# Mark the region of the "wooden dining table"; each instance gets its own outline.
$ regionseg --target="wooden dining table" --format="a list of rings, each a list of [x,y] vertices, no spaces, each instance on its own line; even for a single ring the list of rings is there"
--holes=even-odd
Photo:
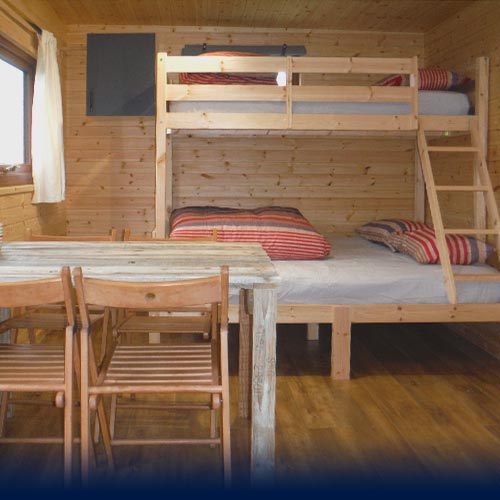
[[[0,281],[12,281],[42,278],[58,275],[62,266],[82,267],[84,275],[95,278],[140,281],[168,281],[209,276],[218,273],[222,265],[229,266],[230,291],[239,292],[240,300],[251,290],[254,299],[249,302],[252,319],[251,406],[251,477],[254,484],[272,481],[274,473],[275,438],[276,328],[278,274],[269,258],[260,245],[255,243],[179,242],[70,242],[51,241],[47,242],[12,242],[3,244],[0,253]]]

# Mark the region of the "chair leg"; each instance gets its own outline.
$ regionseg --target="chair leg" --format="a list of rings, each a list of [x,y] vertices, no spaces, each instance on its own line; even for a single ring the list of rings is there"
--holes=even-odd
[[[4,437],[4,430],[6,419],[8,406],[9,396],[9,391],[5,391],[1,393],[0,414],[0,437]]]
[[[223,462],[224,470],[224,484],[227,489],[231,486],[231,451],[230,428],[230,417],[229,398],[229,394],[223,394],[222,399],[221,425]]]
[[[99,396],[97,404],[97,413],[99,420],[101,431],[102,438],[109,467],[112,471],[114,468],[114,461],[111,442],[111,436],[109,426],[107,421],[103,398]]]
[[[113,316],[110,308],[105,308],[104,313],[102,331],[99,365],[103,363],[106,353],[106,347],[108,342],[109,328],[109,322],[114,320],[112,318]]]
[[[16,328],[11,328],[10,333],[10,342],[11,344],[15,344],[17,343],[18,335],[18,329]]]
[[[117,407],[117,394],[112,394],[111,398],[110,417],[110,434],[112,440],[114,438],[115,430],[116,417]]]
[[[72,480],[73,448],[73,410],[74,400],[73,393],[74,371],[73,361],[74,359],[74,336],[72,331],[68,331],[72,327],[68,327],[65,340],[65,358],[66,356],[64,375],[65,379],[64,400],[64,437],[63,441],[64,451],[64,482],[66,487],[70,487]]]
[[[31,344],[35,344],[36,342],[36,338],[35,331],[33,328],[29,328],[28,330],[29,342]]]

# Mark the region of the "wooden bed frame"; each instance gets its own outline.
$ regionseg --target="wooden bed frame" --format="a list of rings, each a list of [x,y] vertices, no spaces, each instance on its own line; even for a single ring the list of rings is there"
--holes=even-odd
[[[414,137],[416,141],[415,195],[414,218],[423,221],[425,217],[426,188],[438,240],[449,304],[403,304],[391,305],[369,304],[335,305],[301,304],[295,305],[279,304],[277,322],[282,323],[332,324],[332,378],[348,380],[350,373],[350,331],[352,323],[451,322],[500,322],[500,307],[496,304],[458,304],[453,278],[444,261],[449,261],[443,234],[438,233],[435,217],[440,219],[439,206],[434,201],[435,189],[430,188],[426,160],[427,151],[420,141],[422,131],[435,135],[466,134],[476,137],[480,156],[474,164],[476,178],[478,164],[486,165],[488,109],[488,58],[477,59],[475,114],[462,116],[434,115],[418,115],[418,58],[262,57],[212,57],[170,56],[159,52],[157,59],[156,181],[156,237],[164,237],[167,231],[167,220],[173,208],[172,181],[172,149],[174,135],[185,133],[237,134],[260,133],[315,134],[365,136],[376,135]],[[294,114],[293,104],[300,101],[408,102],[411,110],[407,115],[360,115]],[[170,83],[170,74],[197,72],[230,73],[275,73],[286,72],[286,85],[281,87],[265,85],[190,85]],[[384,87],[368,85],[292,85],[292,75],[299,73],[375,75],[398,73],[410,75],[410,85],[406,87]],[[169,112],[168,104],[175,101],[242,101],[277,101],[285,103],[285,113],[259,113]],[[244,413],[248,403],[249,345],[248,308],[231,307],[230,321],[240,323],[241,342],[240,363],[240,389],[244,391],[240,401],[240,410]],[[487,228],[488,214],[493,215],[497,208],[486,204],[483,196],[475,196],[474,203],[475,228]],[[494,221],[494,229],[480,233],[499,236],[498,221]]]

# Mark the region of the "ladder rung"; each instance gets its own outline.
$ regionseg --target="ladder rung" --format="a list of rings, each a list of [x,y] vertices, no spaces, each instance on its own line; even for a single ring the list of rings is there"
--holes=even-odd
[[[488,186],[466,185],[435,185],[436,191],[445,191],[468,192],[488,192]]]
[[[488,273],[486,274],[455,274],[454,277],[456,281],[463,281],[461,282],[470,281],[500,281],[500,273]]]
[[[496,235],[500,232],[496,229],[484,229],[468,228],[466,229],[444,229],[444,233],[447,234],[452,234],[473,235]]]
[[[479,148],[478,147],[470,146],[428,146],[428,148],[427,148],[429,152],[479,152]]]

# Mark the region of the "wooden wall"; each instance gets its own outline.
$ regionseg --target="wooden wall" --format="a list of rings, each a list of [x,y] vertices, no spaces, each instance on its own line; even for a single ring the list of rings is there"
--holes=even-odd
[[[0,221],[4,226],[4,237],[5,241],[21,240],[25,237],[26,229],[28,228],[32,229],[34,233],[55,234],[64,234],[65,222],[65,213],[62,207],[65,204],[32,204],[31,200],[33,196],[33,186],[21,186],[0,188]]]
[[[45,232],[55,234],[65,233],[65,203],[32,205],[33,186],[0,187],[0,220],[4,225],[4,240],[14,240],[23,238],[26,228],[31,228],[35,232]],[[27,22],[27,20],[35,22],[41,27],[59,34],[62,28],[54,12],[42,5],[32,5],[28,7],[25,1],[21,0],[15,2],[0,0],[0,32],[12,42],[36,58],[36,34]]]
[[[411,215],[413,204],[413,142],[409,140],[352,140],[328,137],[289,137],[277,136],[222,137],[174,137],[174,206],[201,204],[252,207],[278,203],[298,206],[323,233],[352,231],[355,226],[375,216]],[[134,232],[149,232],[154,229],[154,117],[85,117],[86,35],[90,32],[157,32],[157,49],[178,55],[185,43],[306,45],[309,55],[342,56],[409,56],[423,54],[423,36],[413,34],[341,32],[306,30],[283,30],[199,28],[72,26],[67,36],[65,88],[68,234],[101,233],[113,226],[117,228],[131,227]]]
[[[475,59],[480,56],[488,56],[490,60],[489,111],[489,137],[488,156],[489,168],[493,183],[498,194],[500,186],[500,32],[498,28],[498,22],[500,18],[500,2],[479,0],[472,5],[446,21],[425,35],[425,58],[428,66],[438,66],[449,69],[474,77],[475,71]],[[460,212],[460,206],[464,205],[465,200],[463,196],[453,195],[443,199],[443,211],[459,225],[461,221],[470,226],[471,220],[467,218],[464,211]],[[443,161],[443,169],[447,175],[451,172],[455,180],[470,177],[470,162],[464,162],[461,158],[448,155]],[[500,194],[496,201],[500,203]]]
[[[488,56],[490,60],[489,113],[489,136],[488,157],[490,174],[497,193],[497,203],[500,203],[500,42],[500,31],[498,25],[500,18],[500,2],[480,0],[425,35],[425,55],[428,65],[436,65],[473,75],[475,58],[479,56]],[[463,325],[455,325],[455,329],[470,340],[500,359],[500,337],[497,324],[482,325],[467,324]],[[454,212],[457,225],[471,223],[463,217],[459,217],[459,208],[456,197],[445,201],[444,209],[452,217]],[[448,158],[448,168],[454,168],[456,178],[463,178],[466,174],[462,165],[458,161],[454,167]]]

